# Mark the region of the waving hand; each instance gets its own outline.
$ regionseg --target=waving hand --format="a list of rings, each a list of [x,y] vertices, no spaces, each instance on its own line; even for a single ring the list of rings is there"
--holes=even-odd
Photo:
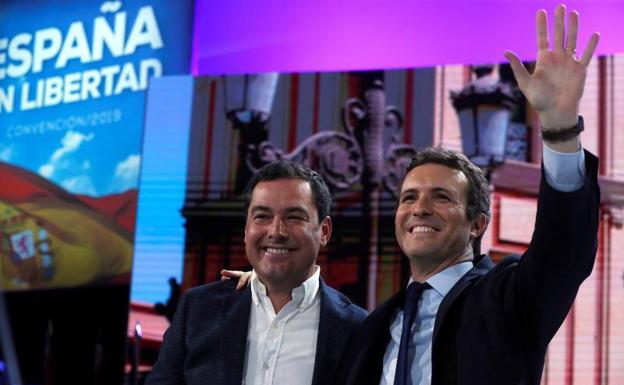
[[[579,109],[579,105],[583,92],[588,66],[598,44],[599,34],[593,33],[585,49],[580,57],[576,55],[579,14],[575,11],[570,12],[568,16],[568,26],[567,37],[565,31],[565,21],[566,7],[561,4],[555,9],[555,25],[552,45],[549,50],[550,43],[548,34],[546,10],[539,10],[536,15],[537,43],[538,52],[536,65],[533,74],[529,73],[518,57],[514,53],[507,51],[505,55],[509,61],[520,88],[529,102],[538,113],[542,127],[553,130],[567,128],[576,125]]]

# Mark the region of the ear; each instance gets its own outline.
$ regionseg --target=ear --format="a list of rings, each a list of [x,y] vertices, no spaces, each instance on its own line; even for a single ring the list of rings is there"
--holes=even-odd
[[[324,246],[329,242],[331,236],[332,230],[332,223],[331,218],[328,216],[321,222],[320,227],[321,235],[320,239],[320,243],[323,247]]]
[[[472,221],[471,234],[471,240],[475,239],[484,233],[488,225],[488,221],[486,215],[482,213],[481,213]]]

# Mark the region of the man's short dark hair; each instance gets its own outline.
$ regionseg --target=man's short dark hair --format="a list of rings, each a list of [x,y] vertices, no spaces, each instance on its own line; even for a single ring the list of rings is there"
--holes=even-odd
[[[332,201],[331,193],[321,175],[309,168],[299,163],[288,160],[279,160],[265,166],[252,176],[247,185],[244,191],[245,205],[245,212],[248,211],[251,201],[253,191],[256,185],[262,181],[271,181],[281,179],[299,179],[307,182],[310,186],[317,211],[318,219],[319,224],[328,216]]]
[[[407,169],[406,174],[416,167],[429,163],[439,164],[462,172],[468,178],[468,183],[466,215],[468,220],[473,220],[480,214],[484,214],[489,222],[490,218],[490,195],[489,184],[483,170],[470,161],[464,154],[438,147],[430,147],[425,149],[418,151],[412,159],[411,163]],[[480,249],[482,234],[473,240],[473,251],[475,258],[480,254]]]

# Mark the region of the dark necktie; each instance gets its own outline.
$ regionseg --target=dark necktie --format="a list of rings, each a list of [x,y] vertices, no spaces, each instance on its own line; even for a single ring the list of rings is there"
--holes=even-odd
[[[405,303],[403,309],[403,317],[402,330],[398,357],[394,381],[394,385],[411,385],[411,363],[408,358],[408,350],[411,333],[411,326],[415,319],[418,309],[418,302],[423,291],[431,286],[426,283],[413,282],[408,286],[405,298]]]

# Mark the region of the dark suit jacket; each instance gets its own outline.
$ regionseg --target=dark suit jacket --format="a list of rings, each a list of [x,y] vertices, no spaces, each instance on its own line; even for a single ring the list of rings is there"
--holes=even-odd
[[[238,385],[242,383],[251,303],[251,288],[239,292],[232,281],[222,281],[188,290],[182,298],[170,327],[165,334],[158,360],[147,380],[147,385]],[[355,330],[364,320],[366,312],[352,303],[348,298],[328,286],[321,279],[320,284],[320,317],[312,385],[324,385],[332,382],[339,367],[344,358],[348,341],[353,337]]]
[[[597,246],[599,191],[596,179],[597,158],[586,152],[586,183],[580,190],[567,193],[559,192],[548,186],[542,177],[535,230],[529,248],[522,257],[508,258],[495,267],[489,257],[482,256],[476,260],[474,266],[451,290],[443,300],[437,314],[432,339],[432,385],[470,384],[481,385],[538,385],[540,381],[547,345],[565,319],[582,281],[591,273]],[[395,313],[402,304],[404,296],[402,292],[381,305],[366,319],[358,344],[353,349],[353,359],[346,383],[351,385],[370,384],[378,385],[381,377],[383,357],[389,340],[389,327]]]

